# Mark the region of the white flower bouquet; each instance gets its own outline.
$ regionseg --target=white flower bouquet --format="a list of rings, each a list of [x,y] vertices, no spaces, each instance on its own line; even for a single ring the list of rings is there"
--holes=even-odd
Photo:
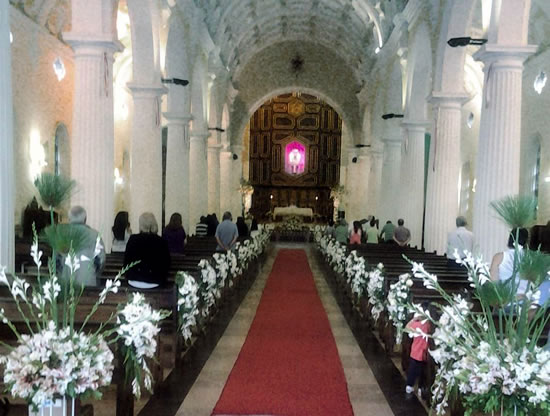
[[[133,293],[129,302],[120,309],[117,315],[117,323],[116,332],[121,341],[122,355],[124,357],[127,381],[132,379],[132,387],[133,393],[138,399],[141,395],[141,385],[143,384],[147,390],[151,391],[152,387],[152,375],[147,363],[147,359],[153,359],[157,348],[157,336],[160,331],[159,325],[161,321],[170,315],[170,312],[154,310],[145,300],[144,294],[139,293]]]
[[[378,320],[385,307],[384,278],[383,271],[384,273],[384,267],[382,263],[379,263],[376,268],[368,273],[367,285],[368,301],[371,306],[371,314],[375,324]]]
[[[186,343],[192,338],[193,330],[197,325],[197,317],[200,313],[199,308],[199,298],[198,294],[199,290],[199,286],[195,279],[190,274],[183,272],[179,272],[176,276],[176,280],[178,287],[178,301],[179,323],[180,328],[183,338]]]
[[[368,282],[367,264],[364,258],[357,255],[357,253],[354,249],[345,260],[345,270],[346,280],[350,288],[351,292],[355,295],[353,301],[359,303],[360,299],[365,295]]]
[[[472,309],[472,304],[456,294],[452,296],[444,291],[435,276],[427,273],[421,265],[413,263],[414,275],[422,278],[426,287],[434,289],[444,299],[444,305],[439,305],[440,319],[435,319],[416,305],[411,305],[415,312],[431,322],[435,329],[432,335],[411,331],[413,336],[429,336],[433,338],[435,348],[429,352],[439,367],[432,388],[434,409],[439,416],[445,414],[451,397],[458,396],[468,416],[477,412],[519,416],[550,415],[550,352],[538,346],[541,334],[549,319],[546,309],[550,304],[539,305],[537,293],[541,283],[547,280],[550,269],[550,256],[541,252],[518,248],[516,232],[515,237],[516,242],[512,277],[506,282],[491,282],[488,264],[468,253],[463,253],[465,258],[456,254],[456,260],[467,269],[474,300],[478,302],[480,308]],[[534,211],[534,201],[525,198],[509,197],[492,204],[497,212],[511,228],[524,227]],[[518,295],[520,280],[527,286],[526,294]]]
[[[198,296],[199,296],[201,308],[201,314],[204,319],[209,316],[211,309],[214,305],[216,300],[220,297],[220,292],[218,288],[216,271],[209,262],[208,260],[203,259],[199,262],[198,266],[200,270],[200,276]]]
[[[392,322],[395,328],[396,343],[400,344],[402,339],[403,331],[408,319],[410,312],[410,305],[411,297],[410,288],[414,285],[410,274],[404,274],[399,276],[399,280],[397,282],[390,285],[387,297],[387,310],[389,318]]]

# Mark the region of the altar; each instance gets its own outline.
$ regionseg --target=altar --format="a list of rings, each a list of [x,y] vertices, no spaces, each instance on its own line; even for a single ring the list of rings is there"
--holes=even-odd
[[[293,205],[285,207],[275,207],[273,210],[272,217],[274,221],[277,216],[283,217],[287,216],[308,217],[313,218],[313,212],[312,208],[303,208]]]

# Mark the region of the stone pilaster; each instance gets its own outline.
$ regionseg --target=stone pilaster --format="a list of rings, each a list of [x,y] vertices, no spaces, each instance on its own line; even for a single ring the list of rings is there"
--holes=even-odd
[[[523,61],[536,50],[536,46],[504,46],[493,44],[487,44],[474,57],[484,63],[485,78],[478,153],[476,168],[477,183],[474,204],[474,236],[485,259],[489,260],[493,254],[505,248],[509,230],[495,215],[494,211],[489,207],[490,202],[508,195],[518,195],[519,189],[522,83]]]
[[[380,213],[382,224],[389,220],[396,224],[398,218],[405,214],[405,205],[398,203],[399,193],[401,189],[400,180],[401,149],[402,143],[402,139],[384,139],[384,151],[382,173],[381,203],[382,209]]]
[[[422,241],[422,228],[424,208],[424,180],[425,158],[425,134],[428,121],[405,120],[402,125],[405,135],[404,152],[402,156],[401,175],[403,194],[407,202],[407,211],[401,215],[411,232],[411,240],[410,245],[420,248]]]
[[[166,88],[160,84],[155,85],[149,84],[129,83],[128,87],[132,93],[134,104],[131,133],[130,168],[130,212],[131,222],[136,227],[138,223],[139,216],[145,212],[152,212],[160,226],[162,215],[162,149],[160,99],[162,94],[166,93]]]
[[[0,266],[5,266],[9,272],[14,272],[15,264],[14,206],[15,194],[14,142],[13,131],[13,114],[12,91],[11,64],[10,25],[10,11],[11,7],[9,1],[2,1],[0,5],[0,127],[0,173],[0,194],[2,198],[0,205]]]
[[[460,147],[461,133],[461,107],[468,97],[457,94],[446,94],[434,92],[431,98],[435,123],[434,134],[431,139],[430,160],[429,159],[424,236],[424,243],[426,251],[436,251],[440,254],[446,252],[448,232],[455,228],[455,222],[458,211],[459,198],[458,194],[461,165]]]
[[[113,53],[122,50],[122,45],[110,35],[100,34],[93,35],[71,32],[63,35],[64,40],[70,44],[74,52],[75,77],[71,153],[71,176],[77,183],[78,191],[72,196],[71,205],[82,205],[87,210],[87,224],[99,231],[109,252],[112,241],[111,232],[114,215],[114,132],[113,105]]]
[[[231,189],[232,179],[232,168],[233,164],[232,153],[229,149],[225,148],[221,148],[219,153],[220,167],[220,212],[231,211],[231,203],[232,193],[237,192]]]
[[[189,233],[189,212],[189,122],[192,118],[190,114],[177,114],[168,112],[163,114],[164,117],[167,122],[168,131],[166,165],[165,213],[167,222],[172,214],[176,212],[181,213],[184,229]]]
[[[348,155],[346,179],[346,186],[345,184],[346,194],[343,201],[345,201],[344,206],[340,206],[338,210],[345,211],[347,221],[352,221],[356,219],[357,204],[358,172],[358,159],[356,154],[356,150],[353,146],[348,149]],[[352,162],[355,158],[356,162]]]
[[[368,189],[367,210],[368,214],[374,215],[378,218],[381,213],[381,196],[382,180],[383,158],[383,152],[376,149],[370,151],[371,160],[370,165],[370,172]]]
[[[191,131],[190,136],[189,168],[190,190],[190,201],[189,205],[190,219],[190,226],[192,227],[199,222],[200,216],[208,214],[208,170],[206,148],[207,139],[210,134],[206,131]]]
[[[219,219],[221,218],[220,205],[220,149],[221,145],[217,144],[209,144],[207,157],[208,167],[208,212],[217,214]]]
[[[369,191],[370,176],[371,170],[371,157],[369,152],[365,149],[359,150],[357,173],[357,189],[358,193],[357,208],[358,212],[357,213],[359,219],[367,218],[367,215],[373,215],[372,211],[369,211],[368,201],[369,197],[368,191]]]

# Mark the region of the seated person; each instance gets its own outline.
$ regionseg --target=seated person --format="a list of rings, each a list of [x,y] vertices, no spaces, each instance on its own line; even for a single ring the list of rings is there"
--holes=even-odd
[[[508,247],[505,251],[497,253],[493,256],[490,268],[490,276],[492,281],[501,281],[503,282],[509,280],[515,272],[515,279],[517,287],[517,294],[521,296],[526,292],[528,282],[519,278],[519,275],[516,264],[516,270],[514,270],[515,249],[514,244],[517,235],[517,243],[519,247],[518,258],[519,256],[518,263],[523,254],[523,247],[527,244],[528,236],[528,230],[524,228],[515,229],[510,232],[508,243]]]
[[[348,228],[346,220],[344,218],[340,218],[338,224],[335,229],[334,234],[336,241],[337,241],[342,244],[347,244],[348,240]]]
[[[106,259],[103,241],[99,237],[99,245],[98,241],[99,232],[86,225],[87,215],[86,210],[80,206],[73,206],[69,211],[68,215],[69,221],[72,227],[76,227],[82,235],[82,240],[78,247],[75,248],[75,254],[80,262],[80,266],[74,275],[75,281],[85,286],[96,286],[98,283],[98,278],[102,273]],[[65,266],[65,255],[58,257],[57,266],[57,270],[63,278],[68,278],[70,273],[69,268]]]
[[[206,237],[208,233],[208,228],[207,219],[205,216],[201,216],[200,219],[199,223],[196,225],[195,234],[196,237]]]
[[[394,233],[395,227],[389,219],[382,229],[379,236],[380,239],[384,238],[384,242],[387,243],[394,243],[393,237]]]
[[[474,238],[473,233],[466,229],[467,222],[464,216],[460,216],[456,218],[456,226],[457,228],[448,234],[448,247],[446,252],[447,262],[449,267],[457,267],[458,265],[454,256],[455,250],[462,259],[466,257],[463,251],[473,252]]]
[[[325,235],[326,235],[332,238],[335,238],[335,232],[334,221],[331,217],[328,221],[327,227],[326,227],[325,231]]]
[[[222,218],[222,222],[218,226],[216,230],[215,236],[218,244],[216,250],[226,252],[231,250],[239,237],[239,233],[236,225],[232,221],[232,216],[230,212],[225,212]]]
[[[165,283],[167,278],[171,260],[168,245],[166,241],[157,235],[158,227],[155,217],[152,213],[143,213],[139,218],[139,225],[140,233],[132,235],[128,241],[124,258],[124,266],[140,261],[127,271],[126,276],[129,285],[135,287],[145,289],[156,287]]]
[[[378,230],[376,220],[373,215],[370,221],[370,225],[367,230],[367,243],[378,243]]]
[[[129,216],[127,211],[120,211],[116,215],[112,229],[113,237],[111,252],[119,252],[124,253],[126,249],[126,245],[129,238],[132,233],[130,226],[129,220]]]
[[[182,225],[182,219],[181,214],[177,213],[173,213],[170,219],[169,223],[165,228],[162,236],[167,243],[170,253],[177,254],[183,254],[185,245],[186,235],[185,231]]]
[[[354,221],[353,224],[353,228],[350,234],[349,243],[352,244],[361,244],[362,230],[362,229],[361,225],[359,221]]]
[[[411,237],[411,234],[409,229],[404,226],[404,220],[399,218],[398,223],[398,227],[395,228],[393,235],[393,239],[400,247],[404,247],[407,246],[410,241]]]
[[[247,226],[243,217],[238,217],[237,220],[236,224],[238,231],[239,236],[242,237],[247,237],[248,235],[248,226]]]

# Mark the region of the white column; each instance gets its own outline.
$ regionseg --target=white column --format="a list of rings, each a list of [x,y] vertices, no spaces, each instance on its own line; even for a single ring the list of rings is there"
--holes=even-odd
[[[231,189],[232,177],[232,163],[233,165],[232,152],[226,148],[222,148],[219,153],[220,165],[220,212],[231,211],[231,194],[236,191]]]
[[[208,179],[206,145],[206,141],[209,135],[208,131],[191,131],[190,136],[189,168],[190,188],[190,201],[189,205],[190,219],[190,226],[192,227],[199,222],[200,216],[208,215]]]
[[[357,198],[358,167],[357,163],[358,159],[354,148],[348,148],[348,155],[346,181],[345,190],[346,188],[345,202],[344,206],[338,209],[345,211],[347,221],[351,221],[356,220]],[[355,163],[353,162],[354,158],[357,158]]]
[[[436,251],[441,254],[446,251],[448,232],[455,228],[455,222],[458,211],[459,199],[458,195],[461,164],[460,148],[461,132],[461,108],[467,97],[455,94],[434,93],[431,98],[435,120],[434,134],[431,139],[430,158],[428,168],[428,178],[426,203],[424,244],[427,251]]]
[[[207,159],[208,163],[208,212],[217,214],[218,218],[221,218],[220,205],[220,144],[208,144],[208,151]]]
[[[0,205],[0,265],[6,267],[8,272],[14,272],[15,264],[14,206],[15,193],[14,148],[13,124],[12,82],[11,75],[10,14],[11,7],[9,1],[1,1],[0,6],[0,127],[0,173],[0,194],[2,198]]]
[[[239,193],[241,179],[243,178],[243,145],[232,145],[231,172],[230,192],[231,200],[230,209],[235,221],[238,216],[241,216],[244,207],[243,202],[243,198],[240,192]],[[237,159],[233,159],[233,155],[237,155]]]
[[[190,231],[189,226],[189,138],[188,125],[191,118],[191,114],[182,115],[171,113],[164,113],[163,115],[167,122],[168,131],[166,164],[165,212],[167,221],[173,213],[177,212],[181,214],[184,228],[188,232]]]
[[[111,40],[100,34],[93,36],[86,34],[71,32],[64,34],[64,40],[69,43],[74,51],[75,74],[74,91],[71,154],[71,175],[77,184],[77,190],[72,197],[71,204],[83,206],[87,212],[87,224],[98,231],[102,235],[107,250],[109,253],[112,240],[111,232],[114,216],[114,149],[113,84],[112,74],[113,62],[113,53],[122,49],[120,42]]]
[[[358,193],[357,210],[358,219],[362,219],[367,217],[367,215],[371,215],[374,213],[369,210],[368,201],[369,197],[368,193],[370,180],[371,164],[371,157],[369,153],[366,149],[362,149],[359,153],[357,166],[357,189]]]
[[[405,140],[401,171],[401,175],[403,183],[403,195],[407,202],[407,211],[400,216],[405,220],[405,226],[411,230],[411,240],[410,245],[420,248],[422,240],[422,228],[424,204],[424,181],[425,159],[425,136],[427,121],[421,121],[405,120],[402,125],[405,131]]]
[[[371,150],[370,153],[371,158],[370,167],[370,172],[368,189],[367,208],[367,213],[374,215],[378,218],[381,212],[381,195],[382,179],[383,157],[383,152],[379,150]]]
[[[160,96],[167,91],[164,86],[147,84],[129,83],[128,86],[132,93],[134,105],[131,134],[130,167],[130,213],[131,221],[135,228],[138,224],[139,216],[145,212],[152,212],[160,226],[162,215],[162,148],[161,127]]]
[[[493,44],[487,44],[475,55],[476,59],[484,62],[485,78],[478,153],[476,167],[477,173],[476,177],[477,181],[474,205],[474,233],[476,240],[485,259],[490,259],[493,254],[505,248],[509,231],[508,227],[495,217],[495,213],[489,206],[490,202],[508,195],[518,195],[519,189],[522,83],[523,61],[536,50],[536,46],[504,46]]]
[[[402,143],[401,139],[389,140],[391,139],[384,139],[384,153],[382,173],[381,205],[382,209],[380,213],[382,224],[389,220],[396,224],[398,218],[405,214],[405,205],[399,203],[400,199],[399,191],[400,189],[400,178],[401,148]]]

